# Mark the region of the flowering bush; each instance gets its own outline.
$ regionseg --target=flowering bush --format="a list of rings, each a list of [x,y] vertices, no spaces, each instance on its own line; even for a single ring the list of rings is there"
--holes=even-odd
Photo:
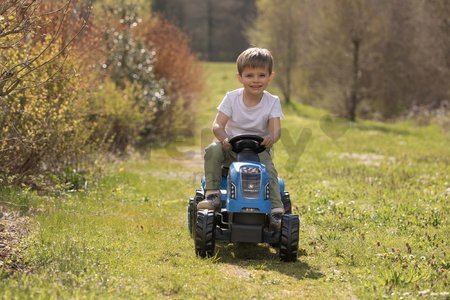
[[[84,78],[79,76],[76,72],[76,66],[77,62],[69,58],[65,60],[62,58],[53,60],[37,69],[28,75],[27,80],[20,83],[14,92],[0,99],[0,104],[2,108],[0,112],[0,167],[1,171],[0,178],[2,184],[14,184],[23,183],[38,184],[39,178],[43,173],[61,171],[69,165],[76,165],[80,157],[86,155],[88,150],[86,142],[89,138],[92,126],[85,119],[86,114],[85,95],[81,92]],[[26,44],[22,46],[21,51],[11,48],[2,52],[2,59],[8,59],[20,63],[26,55],[32,55],[48,45],[46,40],[35,44]],[[42,61],[54,56],[59,50],[59,45],[55,43],[41,56]]]
[[[135,12],[133,6],[119,7],[111,7],[105,6],[105,11],[110,17],[106,24],[104,39],[106,59],[102,66],[103,73],[114,82],[117,88],[124,89],[126,86],[131,89],[134,101],[133,106],[137,106],[142,114],[143,120],[138,131],[138,136],[130,139],[115,139],[112,146],[118,153],[122,153],[126,147],[125,142],[135,141],[129,145],[144,147],[156,144],[166,143],[180,133],[192,133],[193,121],[192,115],[194,102],[202,89],[202,71],[195,56],[191,53],[187,37],[177,28],[161,18],[153,16],[142,20]],[[120,135],[129,129],[116,127],[113,134]]]
[[[137,28],[137,34],[147,47],[152,47],[156,54],[156,59],[154,63],[156,77],[165,79],[166,85],[166,92],[171,104],[162,113],[157,114],[151,128],[154,136],[159,140],[167,141],[178,134],[192,134],[195,118],[192,118],[193,110],[203,88],[204,81],[202,68],[198,61],[197,57],[192,53],[187,36],[175,26],[161,17],[157,16],[153,16],[144,20],[141,26]]]
[[[106,79],[100,86],[98,90],[92,94],[94,100],[91,104],[90,114],[96,125],[94,134],[95,140],[100,141],[107,146],[110,152],[118,154],[124,154],[128,146],[138,143],[139,135],[140,130],[144,127],[146,120],[152,120],[154,113],[150,110],[143,110],[136,104],[135,95],[139,90],[137,86],[128,83],[123,89],[118,87],[112,80]]]
[[[33,22],[22,31],[5,36],[0,33],[0,96],[0,185],[26,184],[41,188],[50,178],[71,182],[71,189],[83,186],[80,170],[83,164],[106,148],[116,154],[124,154],[128,146],[146,146],[175,137],[179,129],[192,128],[192,105],[201,88],[201,71],[195,57],[191,54],[187,39],[177,28],[158,18],[149,18],[143,23],[132,6],[124,5],[119,7],[105,6],[105,14],[95,18],[89,18],[89,6],[82,1],[68,1],[62,4],[55,0],[33,1]],[[0,31],[7,27],[1,27],[22,20],[12,13],[10,19],[0,25]],[[11,11],[28,2],[7,0]]]

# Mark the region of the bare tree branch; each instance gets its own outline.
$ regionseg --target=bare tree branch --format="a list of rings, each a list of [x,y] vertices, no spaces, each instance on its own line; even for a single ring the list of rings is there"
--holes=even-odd
[[[66,42],[61,47],[60,51],[50,58],[42,62],[39,62],[43,55],[48,52],[51,46],[56,43],[61,36],[65,21],[69,12],[70,7],[73,1],[67,0],[63,6],[57,9],[41,14],[37,13],[41,0],[22,1],[16,0],[7,0],[6,3],[0,6],[0,17],[12,19],[17,18],[22,14],[22,18],[18,20],[12,25],[8,23],[2,29],[0,26],[0,49],[7,49],[21,46],[26,39],[28,34],[36,30],[38,20],[42,20],[45,16],[54,15],[61,16],[58,21],[57,29],[41,51],[35,55],[11,66],[5,64],[1,65],[2,70],[0,74],[0,96],[5,96],[17,89],[19,84],[25,82],[27,76],[39,69],[53,62],[64,54],[68,48],[87,26],[87,20],[83,18],[83,23],[78,31]],[[57,74],[54,74],[39,84],[43,84],[52,78]],[[62,68],[67,57],[65,56],[58,71]],[[22,90],[31,86],[24,86],[19,89]],[[5,44],[2,44],[2,39],[6,39]],[[13,36],[13,40],[8,39],[9,36]]]

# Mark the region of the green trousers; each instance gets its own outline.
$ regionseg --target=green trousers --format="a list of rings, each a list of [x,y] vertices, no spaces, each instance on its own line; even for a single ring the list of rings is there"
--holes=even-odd
[[[236,160],[236,153],[224,150],[220,142],[214,142],[205,149],[204,162],[206,189],[212,189],[216,190],[220,189],[220,185],[222,173],[221,170],[222,165],[229,166],[232,162]],[[278,174],[273,163],[270,152],[267,150],[259,153],[260,162],[265,165],[270,177],[270,189],[271,205],[272,209],[279,208],[283,208],[283,204],[281,200],[280,189],[278,181]]]

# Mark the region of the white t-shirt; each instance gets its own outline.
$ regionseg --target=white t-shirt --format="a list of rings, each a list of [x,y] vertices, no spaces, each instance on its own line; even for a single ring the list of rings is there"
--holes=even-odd
[[[226,125],[225,130],[227,134],[230,138],[242,134],[251,134],[261,136],[265,136],[269,134],[268,127],[268,119],[280,117],[282,119],[284,116],[282,112],[280,101],[278,97],[273,95],[266,91],[264,91],[261,101],[256,105],[252,107],[248,107],[244,104],[243,97],[243,88],[241,88],[227,93],[222,101],[217,108],[220,111],[230,118]]]

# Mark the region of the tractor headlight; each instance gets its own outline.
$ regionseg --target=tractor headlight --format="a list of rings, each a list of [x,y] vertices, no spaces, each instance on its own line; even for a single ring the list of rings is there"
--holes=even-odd
[[[235,187],[234,183],[231,182],[230,185],[230,199],[236,199],[236,185]]]
[[[270,199],[270,186],[268,182],[265,186],[265,198],[266,200]]]

